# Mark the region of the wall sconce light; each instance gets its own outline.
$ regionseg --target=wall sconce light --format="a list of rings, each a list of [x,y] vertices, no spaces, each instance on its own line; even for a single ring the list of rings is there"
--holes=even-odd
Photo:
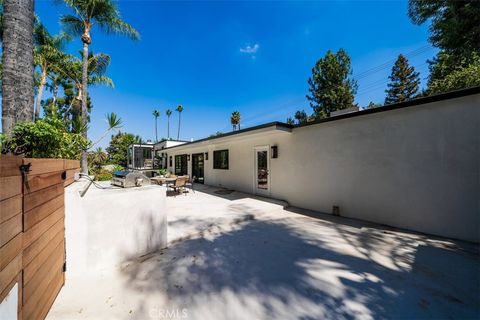
[[[208,160],[208,152],[205,152],[204,154],[205,156],[205,160]]]
[[[274,158],[278,158],[278,146],[274,145],[276,146],[272,146],[271,148],[272,156],[270,157]]]
[[[190,154],[187,154],[187,161],[190,161]]]

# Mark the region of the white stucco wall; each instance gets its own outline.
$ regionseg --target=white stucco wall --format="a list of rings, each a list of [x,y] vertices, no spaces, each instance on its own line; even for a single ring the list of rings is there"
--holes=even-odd
[[[205,184],[222,186],[250,193],[254,191],[254,146],[278,145],[279,157],[270,161],[271,196],[288,201],[293,206],[329,213],[334,205],[340,206],[340,215],[437,235],[478,242],[480,238],[480,94],[377,113],[293,129],[291,133],[276,130],[211,140],[200,143],[177,147],[168,151],[168,156],[189,153],[209,152],[209,160],[205,161]],[[213,170],[213,150],[229,149],[229,170]],[[191,160],[187,167],[191,175]]]
[[[88,181],[82,180],[71,185],[65,189],[65,218],[67,273],[69,277],[81,277],[91,274],[102,275],[110,273],[127,260],[158,250],[167,246],[167,217],[165,188],[153,185],[139,188],[113,188],[107,183],[100,182],[106,189],[98,189],[92,184],[83,197],[79,196],[79,191],[84,189]]]

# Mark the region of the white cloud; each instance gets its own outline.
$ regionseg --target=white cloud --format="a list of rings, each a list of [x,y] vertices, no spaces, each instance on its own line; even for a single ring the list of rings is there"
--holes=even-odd
[[[246,47],[240,48],[240,52],[243,53],[249,54],[253,54],[257,53],[258,50],[260,46],[258,45],[260,44],[254,44],[253,46],[247,45]]]

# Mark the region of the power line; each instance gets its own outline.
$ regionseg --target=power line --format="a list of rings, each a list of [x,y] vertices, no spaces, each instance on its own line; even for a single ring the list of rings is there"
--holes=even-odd
[[[356,74],[354,77],[356,80],[364,78],[383,70],[392,66],[392,64],[398,59],[396,58],[389,60],[381,64]],[[410,59],[412,59],[411,58],[430,51],[434,49],[435,48],[428,46],[430,45],[426,45],[405,54],[403,55]]]
[[[255,114],[248,116],[242,121],[242,125],[246,126],[254,120],[257,120],[263,116],[270,115],[276,111],[281,112],[280,116],[286,118],[292,115],[292,110],[284,110],[284,109],[298,104],[304,101],[305,97],[299,97],[279,106],[276,106]],[[387,68],[390,68],[398,58],[393,58],[383,63],[356,74],[354,78],[356,80],[366,78]],[[357,97],[379,89],[386,85],[387,80],[383,79],[379,79],[364,86],[361,91],[356,94]],[[428,44],[427,44],[408,52],[403,55],[410,59],[435,49]],[[417,69],[428,63],[425,62],[413,68]],[[230,126],[226,126],[220,130],[225,131],[230,129]]]

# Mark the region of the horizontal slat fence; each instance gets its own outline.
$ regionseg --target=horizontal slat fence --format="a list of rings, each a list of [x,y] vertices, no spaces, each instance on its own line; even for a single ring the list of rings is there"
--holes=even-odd
[[[0,156],[0,304],[17,282],[18,286],[18,319],[44,319],[64,283],[65,243],[65,235],[64,188],[73,182],[75,173],[79,171],[79,161],[58,159],[34,159],[11,156]],[[20,169],[22,165],[29,168],[29,172],[23,174]]]

